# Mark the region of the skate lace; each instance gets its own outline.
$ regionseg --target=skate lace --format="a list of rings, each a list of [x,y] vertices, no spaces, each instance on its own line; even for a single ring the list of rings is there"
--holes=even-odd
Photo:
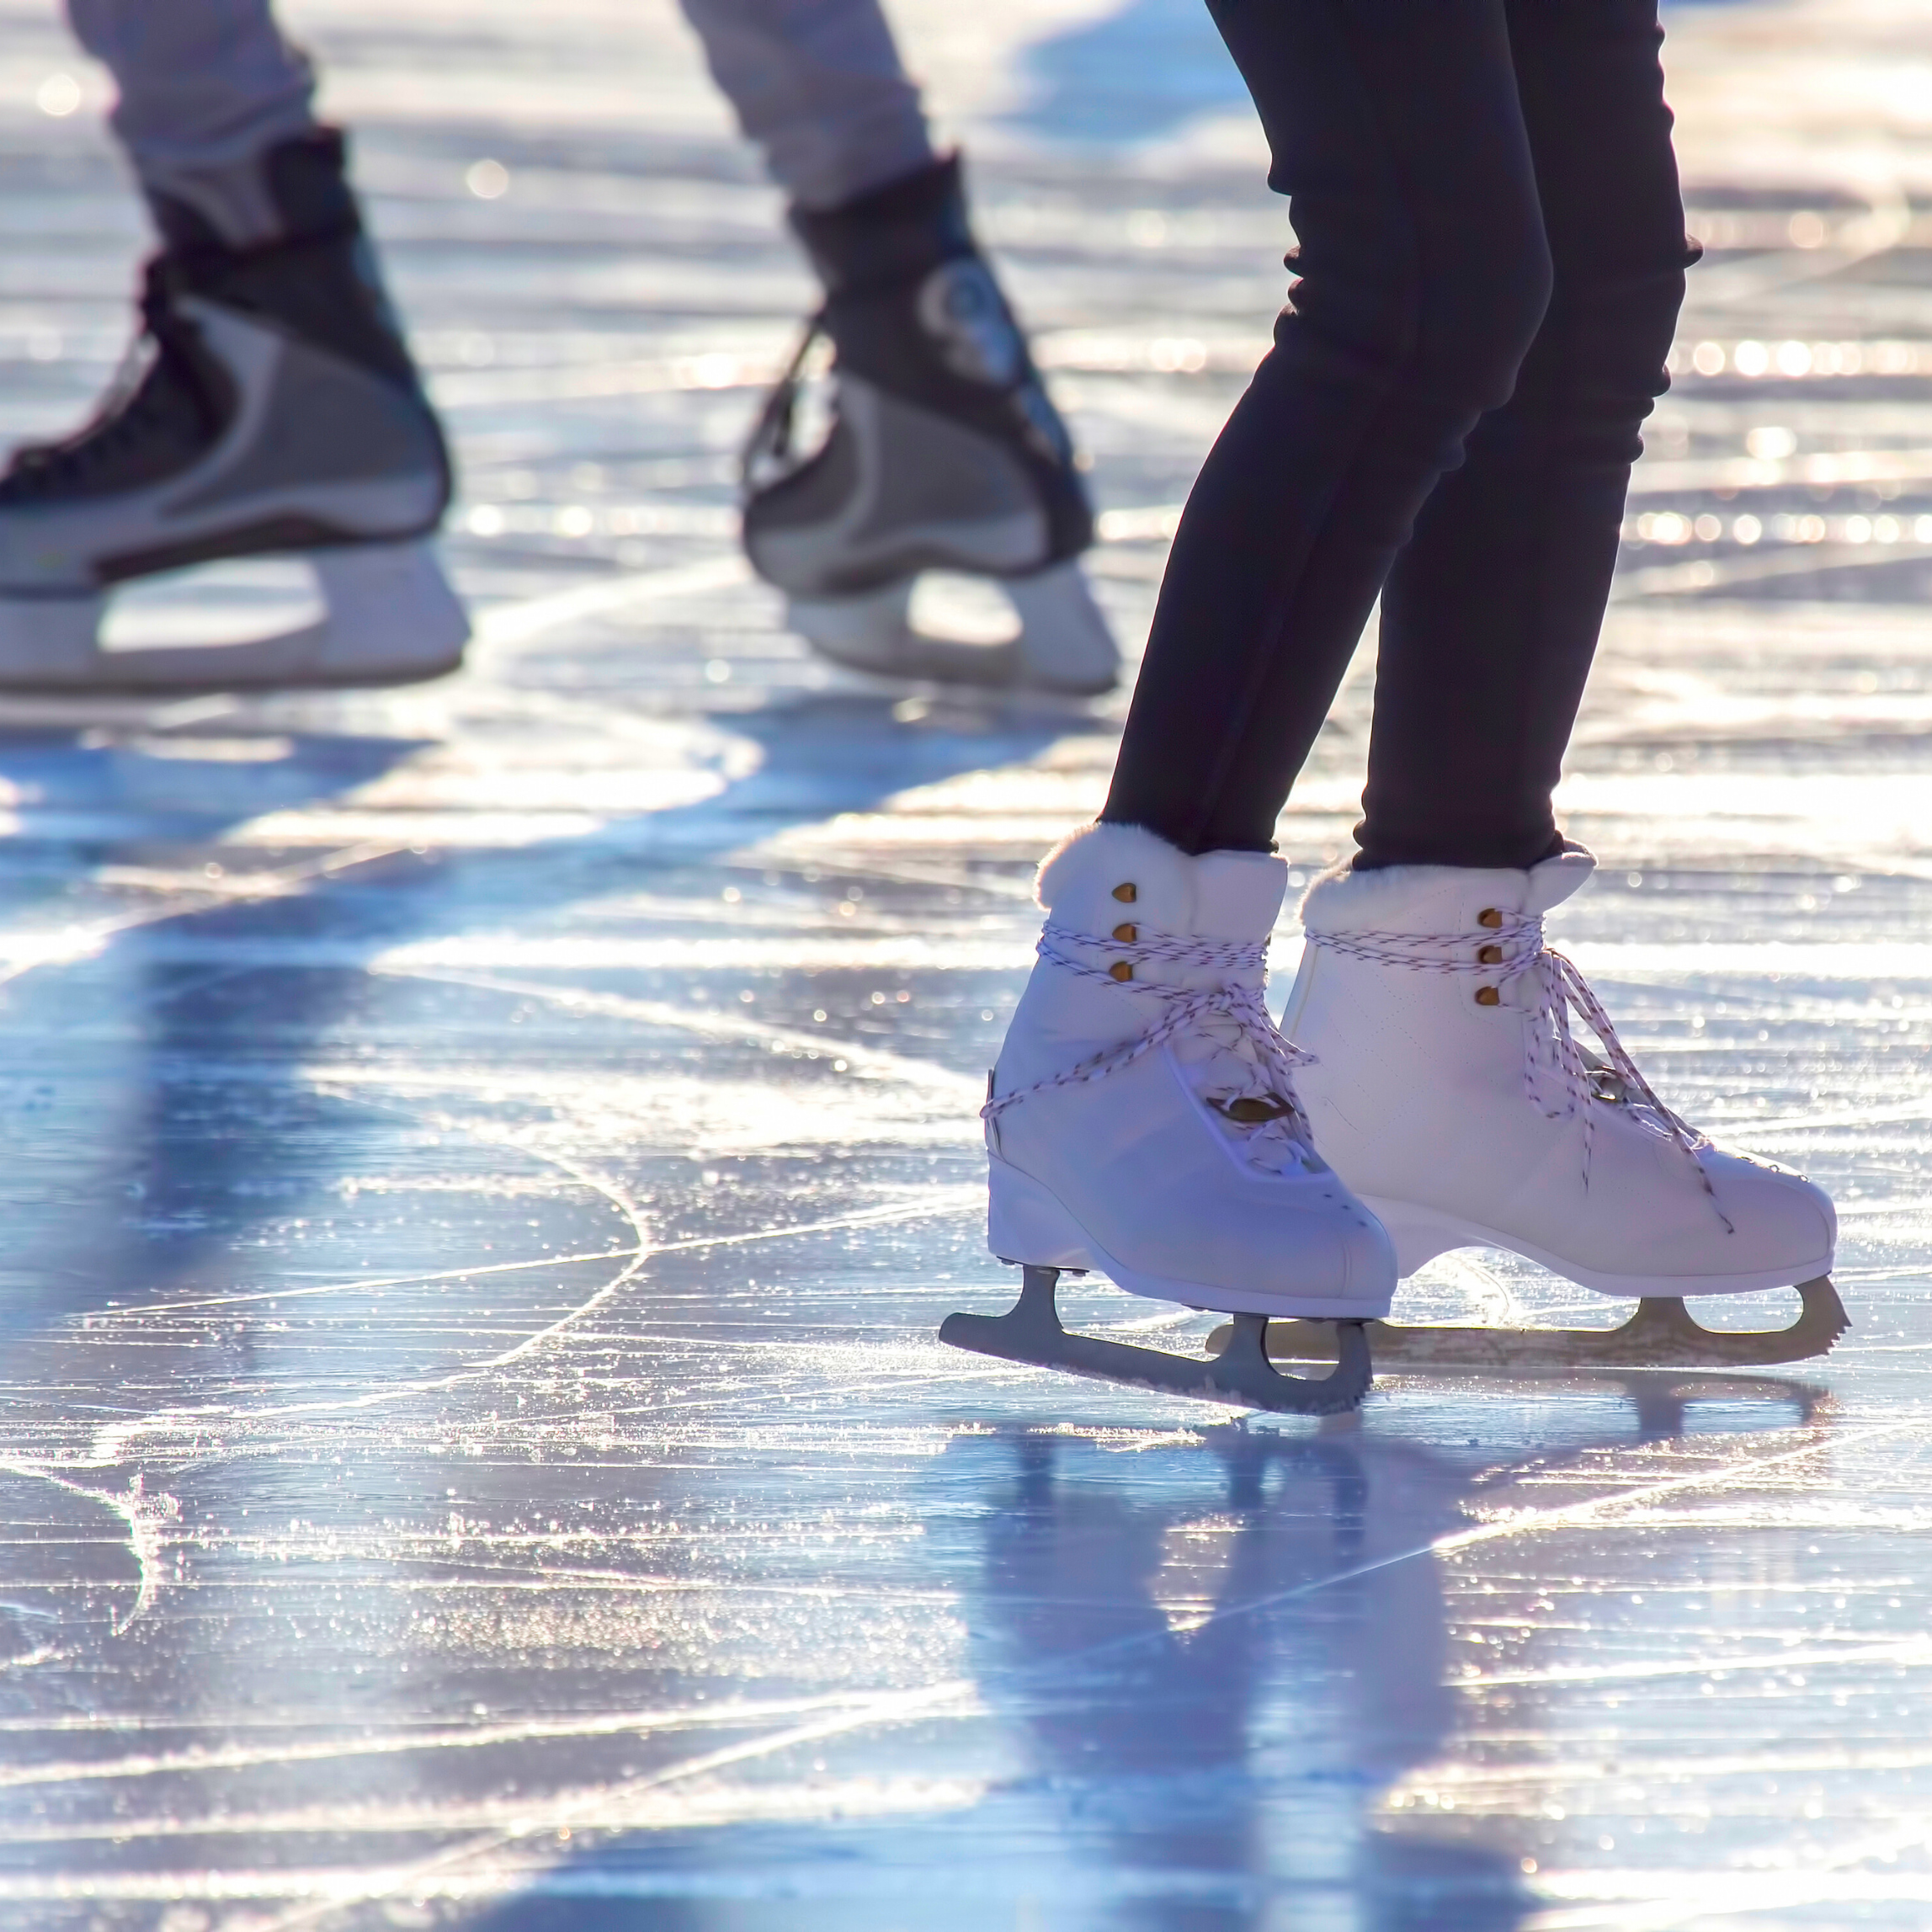
[[[812,351],[821,341],[832,339],[828,306],[822,306],[806,319],[790,358],[767,395],[739,453],[740,494],[746,501],[800,470],[810,458],[799,451],[797,429],[800,402]],[[966,258],[981,270],[989,297],[988,312],[995,308],[1012,338],[1014,367],[1009,378],[961,367],[957,360],[939,351],[953,379],[985,394],[977,398],[983,407],[989,395],[1006,414],[1007,425],[1044,460],[1062,466],[1073,462],[1071,436],[1041,384],[1024,340],[983,264],[975,257]]]
[[[979,1112],[987,1122],[1039,1094],[1105,1078],[1181,1035],[1203,1035],[1221,1051],[1214,1064],[1240,1060],[1243,1046],[1252,1057],[1245,1078],[1227,1099],[1269,1099],[1283,1109],[1274,1119],[1252,1123],[1229,1119],[1233,1126],[1249,1128],[1250,1158],[1278,1152],[1303,1159],[1314,1152],[1312,1129],[1294,1086],[1293,1070],[1314,1058],[1285,1038],[1269,1015],[1257,982],[1266,960],[1267,942],[1222,941],[1170,934],[1145,929],[1133,943],[1104,939],[1048,922],[1035,948],[1040,958],[1061,970],[1119,991],[1124,985],[1154,996],[1166,1009],[1149,1030],[1046,1079],[989,1099]],[[1193,987],[1169,985],[1155,979],[1119,981],[1109,971],[1085,964],[1062,948],[1104,945],[1111,957],[1136,966],[1159,962],[1253,976],[1216,986]]]
[[[161,407],[160,388],[166,374],[184,375],[190,391],[200,396],[183,341],[189,327],[174,311],[161,258],[149,263],[140,306],[141,326],[129,344],[94,414],[76,432],[49,442],[23,444],[15,450],[3,482],[9,495],[39,495],[83,478],[141,437]]]
[[[1542,916],[1502,912],[1498,926],[1483,928],[1481,942],[1504,954],[1499,965],[1472,959],[1470,934],[1423,934],[1376,931],[1341,933],[1307,930],[1307,943],[1338,954],[1378,964],[1445,975],[1482,975],[1493,984],[1527,981],[1532,1000],[1520,1009],[1533,1023],[1524,1029],[1524,1092],[1546,1118],[1583,1120],[1583,1184],[1589,1187],[1596,1117],[1591,1103],[1622,1105],[1639,1123],[1669,1140],[1689,1162],[1718,1217],[1729,1230],[1732,1225],[1719,1205],[1702,1158],[1713,1143],[1662,1101],[1622,1043],[1613,1023],[1575,962],[1545,944]],[[1599,1041],[1602,1053],[1591,1052],[1576,1036],[1574,1019],[1580,1019]],[[1546,1067],[1559,1076],[1562,1092],[1553,1103],[1544,1090]]]
[[[769,392],[740,454],[742,486],[748,496],[797,466],[795,437],[798,403],[806,363],[817,343],[828,334],[827,311],[822,307],[807,319],[787,366]]]

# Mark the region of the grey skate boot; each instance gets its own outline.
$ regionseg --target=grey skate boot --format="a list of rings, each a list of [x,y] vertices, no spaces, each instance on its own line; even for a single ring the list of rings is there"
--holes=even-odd
[[[0,686],[19,689],[199,689],[401,681],[438,675],[460,663],[468,625],[427,544],[450,497],[450,469],[440,430],[376,280],[335,130],[320,129],[280,144],[249,165],[269,238],[236,246],[202,208],[152,187],[148,194],[164,244],[146,269],[142,335],[125,375],[93,421],[67,439],[17,450],[0,481]],[[293,554],[308,560],[327,608],[321,622],[243,644],[104,650],[99,631],[114,586],[215,559]]]
[[[790,370],[774,391],[748,449],[744,540],[753,567],[789,595],[791,625],[825,655],[854,668],[892,677],[1019,686],[1091,696],[1115,687],[1119,654],[1077,562],[1093,539],[1093,519],[1067,433],[1035,371],[1025,338],[970,232],[955,156],[830,212],[795,211],[791,219],[828,291]],[[910,602],[918,576],[933,570],[998,581],[1020,620],[1020,636],[1005,647],[985,647],[923,636],[911,626]],[[801,460],[793,445],[801,372],[813,342],[822,333],[834,349],[833,423],[821,448]]]

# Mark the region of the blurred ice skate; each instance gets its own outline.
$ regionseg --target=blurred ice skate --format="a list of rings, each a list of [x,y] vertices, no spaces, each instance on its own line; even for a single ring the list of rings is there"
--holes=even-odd
[[[340,136],[318,130],[270,150],[261,160],[262,188],[280,221],[273,239],[237,247],[192,205],[150,190],[165,245],[147,268],[141,341],[96,418],[70,439],[18,450],[0,482],[0,687],[19,689],[171,689],[399,682],[439,675],[460,663],[468,624],[428,544],[450,497],[450,467],[439,428],[375,279],[346,180]],[[106,649],[102,634],[116,588],[217,560],[294,556],[307,561],[325,610],[279,633],[231,642]]]
[[[838,210],[792,214],[828,294],[786,373],[769,397],[746,451],[745,546],[754,569],[788,595],[791,625],[828,659],[881,677],[1099,695],[1118,684],[1119,653],[1077,561],[1092,539],[1092,518],[1068,434],[1034,370],[1025,339],[967,227],[955,159],[942,162]],[[913,596],[923,575],[943,571],[997,583],[1011,605],[1016,635],[992,644],[929,634],[915,622]],[[797,434],[802,383],[812,348],[823,336],[834,351],[829,426],[816,448],[801,455]]]

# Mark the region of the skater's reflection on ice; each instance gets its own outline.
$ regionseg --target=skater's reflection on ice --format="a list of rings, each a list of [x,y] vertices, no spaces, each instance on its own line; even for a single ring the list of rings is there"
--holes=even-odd
[[[1062,1840],[1057,1855],[1094,1871],[1093,1897],[1048,1914],[1066,1932],[1209,1925],[1257,1932],[1315,1913],[1319,1923],[1386,1931],[1450,1922],[1472,1932],[1519,1925],[1531,1903],[1511,1852],[1375,1829],[1376,1800],[1395,1778],[1438,1753],[1454,1723],[1441,1571],[1428,1546],[1451,1528],[1477,1472],[1414,1445],[1376,1437],[1348,1423],[1312,1436],[1225,1428],[1193,1442],[1134,1454],[1131,1487],[1118,1481],[1124,1462],[1099,1442],[1027,1434],[998,1445],[1011,1466],[1005,1502],[988,1518],[976,1661],[985,1695],[1022,1738],[1038,1800]]]
[[[1040,1923],[1062,1932],[1167,1932],[1183,1926],[1260,1932],[1310,1924],[1365,1932],[1497,1932],[1522,1925],[1538,1901],[1523,1870],[1524,1843],[1488,1841],[1482,1825],[1378,1818],[1388,1787],[1444,1754],[1455,1732],[1482,1720],[1452,1686],[1450,1563],[1434,1546],[1472,1526],[1471,1500],[1493,1506],[1521,1480],[1602,1452],[1719,1431],[1791,1428],[1823,1419],[1816,1388],[1768,1377],[1696,1381],[1638,1374],[1605,1381],[1627,1397],[1625,1427],[1605,1429],[1601,1406],[1556,1419],[1543,1454],[1498,1469],[1493,1457],[1384,1434],[1352,1418],[1331,1418],[1314,1434],[1233,1425],[1150,1447],[1040,1431],[955,1441],[949,1457],[988,1463],[983,1572],[971,1618],[981,1692],[1023,1755],[1041,1865]]]

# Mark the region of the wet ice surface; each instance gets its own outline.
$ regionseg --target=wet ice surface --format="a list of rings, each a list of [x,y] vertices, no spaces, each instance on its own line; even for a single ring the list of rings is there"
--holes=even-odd
[[[462,678],[379,697],[0,706],[0,1196],[10,1237],[0,1268],[0,1922],[56,1932],[439,1926],[808,1932],[1922,1925],[1932,1899],[1926,1349],[1929,695],[1932,161],[1918,103],[1932,14],[1874,0],[1679,9],[1673,56],[1695,228],[1712,244],[1636,498],[1622,595],[1567,781],[1571,822],[1605,865],[1561,926],[1662,1089],[1695,1118],[1818,1174],[1840,1200],[1852,1335],[1829,1361],[1764,1377],[1489,1385],[1388,1381],[1355,1424],[1259,1423],[942,1351],[938,1320],[1011,1292],[980,1246],[977,1094],[1028,958],[1030,864],[1100,796],[1114,717],[899,701],[808,664],[732,547],[732,451],[808,291],[673,20],[657,5],[364,6],[293,8],[329,60],[397,285],[462,449],[466,487],[449,551],[486,637]],[[1283,230],[1224,67],[1190,7],[907,8],[916,58],[974,143],[985,216],[1097,466],[1102,595],[1137,642],[1177,504],[1280,300]],[[39,0],[5,0],[0,114],[0,431],[38,434],[75,418],[119,354],[136,225],[92,127],[35,107],[49,74],[81,72]],[[1495,1258],[1465,1256],[1404,1291],[1418,1317],[1613,1320],[1622,1312]],[[1365,725],[1365,657],[1282,832],[1301,876],[1346,847]],[[231,631],[291,587],[260,571],[150,600],[140,623]],[[1084,1286],[1064,1300],[1091,1327],[1185,1342],[1208,1324]],[[479,159],[509,170],[498,199],[465,187]]]

